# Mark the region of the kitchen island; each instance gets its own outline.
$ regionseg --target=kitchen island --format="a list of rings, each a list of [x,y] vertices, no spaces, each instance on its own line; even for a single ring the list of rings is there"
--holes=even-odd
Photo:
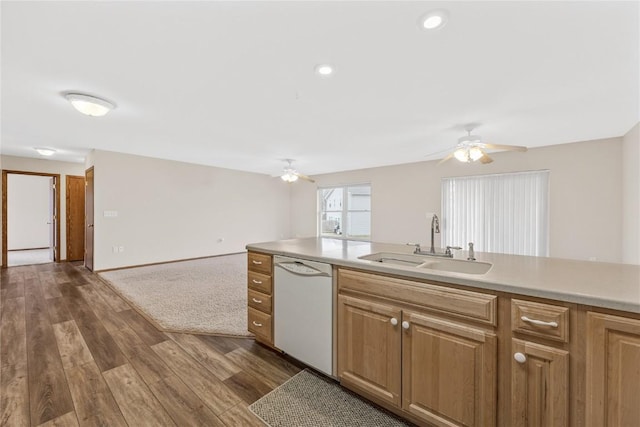
[[[413,247],[403,245],[318,238],[306,238],[247,245],[249,257],[283,255],[333,264],[336,293],[334,309],[336,366],[334,372],[341,384],[418,424],[427,425],[576,425],[640,425],[640,407],[636,402],[640,386],[640,266],[484,253],[476,253],[477,263],[491,263],[491,268],[485,274],[468,274],[371,261],[360,257],[378,253],[412,255]],[[457,252],[455,258],[466,259],[466,252]],[[264,344],[274,346],[271,341],[260,339]],[[279,332],[269,330],[268,337]]]

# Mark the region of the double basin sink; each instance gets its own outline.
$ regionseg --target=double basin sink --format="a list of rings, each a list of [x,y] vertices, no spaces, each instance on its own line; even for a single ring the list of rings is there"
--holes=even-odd
[[[416,255],[417,254],[407,254],[387,252],[380,252],[359,257],[359,259],[401,266],[440,271],[480,275],[488,272],[493,264],[484,262],[460,260],[455,259]]]

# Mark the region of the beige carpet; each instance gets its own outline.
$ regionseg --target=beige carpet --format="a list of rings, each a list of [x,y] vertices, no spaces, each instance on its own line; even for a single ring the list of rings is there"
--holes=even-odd
[[[246,253],[202,259],[99,273],[101,277],[106,280],[125,298],[163,328],[170,331],[185,332],[193,332],[237,336],[252,336],[247,331],[247,302]]]
[[[272,427],[382,427],[409,426],[413,425],[378,407],[342,387],[332,380],[306,369],[296,375],[282,385],[249,406],[250,410],[267,424]]]

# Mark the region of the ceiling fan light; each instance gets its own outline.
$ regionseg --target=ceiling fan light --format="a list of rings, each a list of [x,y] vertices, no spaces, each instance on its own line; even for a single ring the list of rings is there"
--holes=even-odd
[[[281,179],[286,182],[291,183],[292,183],[298,180],[298,176],[292,173],[288,172],[287,172],[281,176]]]
[[[479,147],[471,147],[469,150],[469,157],[472,161],[476,161],[484,156],[485,154],[481,148]]]
[[[453,153],[455,158],[461,162],[469,162],[470,156],[469,149],[467,148],[462,147],[457,149]]]
[[[104,116],[110,111],[115,108],[114,104],[103,99],[88,95],[75,93],[69,93],[64,96],[72,105],[76,110],[86,115],[96,117]]]

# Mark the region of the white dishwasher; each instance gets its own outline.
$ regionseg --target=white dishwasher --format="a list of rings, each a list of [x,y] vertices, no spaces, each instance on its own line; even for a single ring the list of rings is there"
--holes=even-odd
[[[276,347],[293,357],[328,375],[332,375],[333,347],[332,333],[333,329],[333,302],[332,266],[329,264],[280,256],[274,256],[274,343]]]

